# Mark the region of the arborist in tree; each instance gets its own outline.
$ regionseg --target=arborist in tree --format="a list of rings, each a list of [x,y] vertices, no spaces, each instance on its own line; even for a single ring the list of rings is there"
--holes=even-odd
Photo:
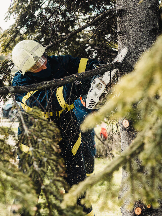
[[[21,102],[21,107],[27,112],[35,106],[42,108],[42,113],[45,117],[49,118],[55,122],[60,130],[62,138],[59,144],[61,151],[61,155],[64,159],[66,167],[66,173],[67,175],[66,180],[70,186],[78,183],[86,178],[86,174],[88,175],[92,173],[94,169],[95,143],[94,142],[94,131],[92,130],[81,135],[80,124],[88,113],[92,111],[86,108],[85,105],[84,95],[86,95],[91,85],[91,77],[80,82],[70,83],[57,88],[50,88],[41,90],[37,90],[19,94],[16,95],[16,100]],[[69,55],[63,56],[46,56],[44,47],[36,41],[30,40],[23,40],[15,46],[12,52],[12,60],[19,70],[14,76],[12,84],[14,86],[22,86],[34,84],[49,80],[62,78],[69,75],[84,72],[87,70],[92,70],[96,64],[99,65],[98,60],[77,57],[75,58]],[[83,207],[84,211],[90,216],[94,215],[92,208]],[[78,202],[81,206],[81,197]],[[23,132],[19,128],[19,134]],[[22,145],[22,151],[23,149],[23,143]]]

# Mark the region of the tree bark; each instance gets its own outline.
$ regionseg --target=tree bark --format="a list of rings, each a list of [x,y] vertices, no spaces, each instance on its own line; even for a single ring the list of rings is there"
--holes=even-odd
[[[117,22],[118,42],[118,48],[119,52],[125,46],[129,49],[126,59],[125,64],[123,68],[123,72],[131,72],[142,53],[146,51],[155,41],[158,34],[159,28],[158,21],[159,11],[158,13],[159,1],[157,0],[130,0],[116,0],[116,7],[118,18],[117,17],[118,24]],[[131,130],[125,128],[122,121],[120,122],[121,144],[121,148],[123,152],[130,144],[135,137],[135,132]],[[129,196],[124,205],[121,208],[122,216],[126,216],[133,215],[126,209],[125,205],[129,202]],[[123,168],[122,177],[122,183],[128,174]],[[121,192],[120,197],[125,195],[124,194],[128,189],[129,185],[127,188],[123,188]]]
[[[129,48],[129,54],[127,58],[127,62],[132,66],[136,63],[142,53],[146,51],[154,42],[155,41],[159,31],[158,18],[159,14],[158,9],[159,4],[158,0],[151,0],[147,1],[143,0],[142,1],[136,0],[128,1],[130,0],[117,0],[117,6],[116,6],[118,17],[118,23],[117,27],[118,37],[118,46],[119,50],[126,46]]]

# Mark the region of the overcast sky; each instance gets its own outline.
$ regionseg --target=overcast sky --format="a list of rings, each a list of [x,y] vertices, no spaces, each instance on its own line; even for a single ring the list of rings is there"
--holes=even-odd
[[[0,7],[0,27],[4,30],[8,28],[12,23],[13,25],[14,20],[13,22],[13,19],[8,21],[9,22],[5,22],[4,20],[6,11],[7,12],[9,5],[10,7],[11,0],[0,0],[4,2],[3,3],[1,2],[2,3]]]

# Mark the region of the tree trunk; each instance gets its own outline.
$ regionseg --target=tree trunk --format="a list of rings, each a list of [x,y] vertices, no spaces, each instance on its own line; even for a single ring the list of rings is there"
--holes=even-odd
[[[118,18],[118,46],[119,52],[125,45],[128,49],[128,54],[126,60],[126,64],[124,65],[123,72],[130,72],[141,55],[144,52],[153,44],[157,37],[159,28],[158,21],[159,12],[158,11],[159,1],[157,0],[128,0],[116,0],[116,6]],[[120,126],[121,138],[121,148],[123,152],[127,146],[130,144],[135,137],[135,132],[129,129],[130,125],[127,129],[123,126],[123,121],[120,122],[121,128]],[[128,211],[126,211],[125,205],[121,207],[122,216],[128,216],[132,214]],[[123,168],[122,177],[122,182],[128,174]],[[121,192],[120,196],[123,196],[125,192],[128,188],[124,188]],[[129,196],[127,201],[125,199],[125,204],[129,202]]]

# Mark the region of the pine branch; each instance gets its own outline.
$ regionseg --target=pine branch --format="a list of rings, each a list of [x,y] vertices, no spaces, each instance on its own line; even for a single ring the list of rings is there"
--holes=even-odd
[[[53,43],[48,45],[47,47],[46,45],[46,50],[47,50],[57,45],[58,44],[62,43],[62,42],[67,40],[71,38],[78,33],[90,26],[91,26],[97,22],[102,19],[107,15],[110,15],[109,19],[113,17],[116,12],[116,9],[113,8],[103,12],[102,14],[98,16],[93,20],[84,25],[76,30],[67,35],[66,37],[62,38],[59,40]]]
[[[65,207],[69,205],[73,205],[76,201],[78,196],[79,196],[84,193],[87,189],[88,188],[90,188],[94,185],[101,181],[102,181],[106,180],[108,176],[110,177],[114,172],[114,171],[118,170],[121,166],[130,160],[130,158],[136,154],[138,154],[143,148],[144,145],[143,138],[145,135],[145,131],[142,131],[140,134],[132,143],[120,156],[113,159],[105,169],[101,172],[97,174],[93,175],[89,177],[83,182],[76,186],[74,186],[70,189],[69,193],[65,195],[64,202],[63,200],[62,206]],[[73,204],[72,202],[73,200]]]
[[[54,79],[50,81],[46,81],[39,83],[30,85],[22,86],[9,86],[1,87],[0,90],[0,95],[4,95],[10,93],[22,93],[32,91],[37,89],[38,90],[39,90],[52,87],[58,87],[66,84],[69,83],[75,82],[75,81],[84,79],[89,77],[93,77],[94,75],[103,74],[108,71],[110,71],[116,68],[121,68],[122,64],[117,62],[114,63],[106,66],[105,66],[97,68],[92,70],[77,74],[73,74],[69,76],[62,78],[58,79]]]
[[[23,128],[25,132],[25,134],[29,135],[29,131],[25,123],[24,118],[20,109],[20,108],[16,102],[15,98],[13,94],[13,93],[10,92],[13,100],[14,101],[14,105],[15,105],[18,111],[18,113],[20,117],[23,127]]]

